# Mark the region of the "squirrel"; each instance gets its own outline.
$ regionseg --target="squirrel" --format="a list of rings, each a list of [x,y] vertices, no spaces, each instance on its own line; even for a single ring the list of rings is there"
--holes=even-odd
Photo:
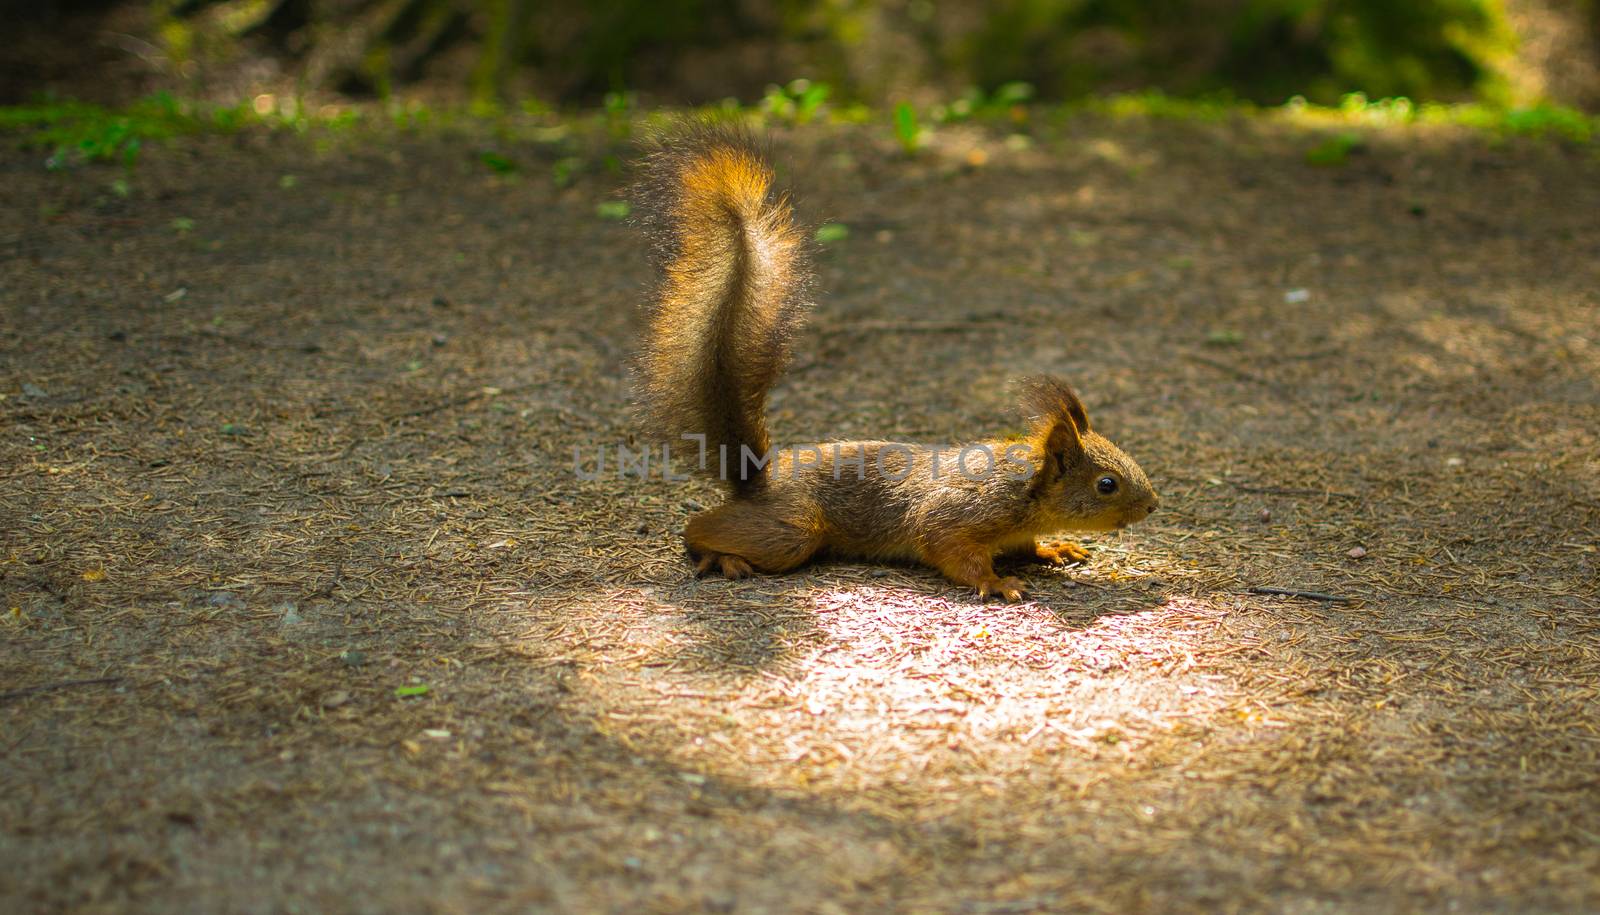
[[[996,575],[994,559],[1012,555],[1052,564],[1086,561],[1088,554],[1075,544],[1039,539],[1055,531],[1120,529],[1155,512],[1159,500],[1144,471],[1124,452],[1093,430],[1082,401],[1067,383],[1047,375],[1024,380],[1020,388],[1032,423],[1021,441],[989,440],[962,448],[960,468],[951,452],[878,440],[832,443],[772,453],[765,415],[766,397],[788,362],[791,338],[808,307],[807,241],[796,227],[788,196],[774,192],[774,172],[749,134],[737,126],[695,123],[665,134],[645,158],[635,194],[640,219],[654,244],[661,274],[646,308],[646,329],[636,368],[637,391],[649,426],[660,438],[699,440],[701,470],[719,477],[730,490],[725,503],[689,516],[684,537],[697,577],[716,572],[729,578],[794,570],[816,555],[921,562],[986,599],[1022,600],[1026,586],[1016,578]]]

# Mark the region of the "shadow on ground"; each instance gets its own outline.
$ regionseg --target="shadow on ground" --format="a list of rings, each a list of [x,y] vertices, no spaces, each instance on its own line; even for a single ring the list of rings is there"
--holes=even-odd
[[[1026,147],[978,129],[944,131],[912,162],[858,127],[778,137],[806,215],[851,224],[849,242],[819,252],[819,310],[773,403],[773,425],[794,441],[886,435],[945,442],[1014,426],[1005,380],[1024,370],[1062,373],[1163,490],[1163,514],[1116,538],[1098,539],[1086,568],[1030,571],[1032,602],[982,605],[924,569],[836,563],[739,583],[690,580],[675,535],[689,509],[718,498],[704,483],[575,478],[571,450],[627,440],[625,368],[646,266],[632,231],[594,215],[617,185],[599,169],[557,188],[544,171],[559,157],[604,157],[603,138],[514,145],[515,173],[489,173],[458,137],[335,138],[320,152],[296,137],[196,138],[148,155],[120,197],[108,169],[46,174],[26,152],[0,155],[0,416],[4,416],[0,587],[9,633],[0,647],[1,896],[12,910],[854,910],[892,905],[924,911],[1590,909],[1600,901],[1600,732],[1600,441],[1596,162],[1591,150],[1426,130],[1380,131],[1341,169],[1306,166],[1307,133],[1256,122],[1205,124],[1079,119],[1039,127]],[[1252,586],[1332,593],[1342,604],[1261,595]]]

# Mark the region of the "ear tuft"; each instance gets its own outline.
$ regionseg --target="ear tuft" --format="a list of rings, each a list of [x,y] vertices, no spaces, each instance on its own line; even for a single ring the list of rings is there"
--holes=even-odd
[[[1023,380],[1020,386],[1023,404],[1033,423],[1035,440],[1040,442],[1044,453],[1043,478],[1052,479],[1064,474],[1068,466],[1080,460],[1084,452],[1083,435],[1089,431],[1088,419],[1080,399],[1066,382],[1051,376],[1038,376]]]
[[[1035,422],[1042,425],[1054,424],[1058,420],[1065,418],[1071,422],[1080,436],[1092,431],[1082,400],[1066,382],[1054,376],[1043,375],[1026,378],[1019,384],[1023,405]]]

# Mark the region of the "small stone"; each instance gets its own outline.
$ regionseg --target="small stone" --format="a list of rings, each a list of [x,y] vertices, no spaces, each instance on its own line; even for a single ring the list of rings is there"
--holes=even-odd
[[[1264,508],[1259,511],[1258,517],[1259,521],[1263,523],[1271,522],[1272,514],[1270,509]]]
[[[322,707],[330,709],[337,708],[346,704],[350,701],[351,697],[347,691],[339,690],[328,693],[321,698]]]
[[[644,535],[648,534],[650,530],[648,524],[644,523],[641,523],[635,527],[635,532],[640,535]]]
[[[692,512],[697,512],[703,510],[703,505],[697,501],[692,499],[684,500],[683,507]]]
[[[431,339],[432,345],[436,347],[445,347],[449,341],[449,335],[442,333],[435,333]]]
[[[208,596],[205,602],[208,605],[214,607],[222,607],[232,605],[239,602],[237,596],[231,592],[223,591],[215,592]]]
[[[46,391],[42,388],[31,383],[23,383],[21,389],[23,396],[31,398],[43,398],[48,396]]]
[[[1348,558],[1355,560],[1364,559],[1367,555],[1367,551],[1362,547],[1358,546],[1349,550],[1347,553]]]
[[[364,652],[357,650],[345,650],[339,656],[339,660],[347,666],[353,667],[360,666],[365,663],[367,658]]]
[[[297,606],[293,603],[287,603],[280,606],[282,614],[280,621],[281,625],[288,626],[300,624],[304,621],[302,616],[299,614]]]

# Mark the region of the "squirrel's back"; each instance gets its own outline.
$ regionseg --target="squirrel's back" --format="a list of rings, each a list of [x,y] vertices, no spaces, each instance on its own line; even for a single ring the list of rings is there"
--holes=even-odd
[[[803,239],[795,226],[787,198],[774,192],[772,170],[749,136],[735,127],[695,124],[657,139],[636,196],[660,261],[661,274],[648,308],[648,327],[639,366],[640,393],[655,434],[672,441],[685,434],[704,434],[708,472],[722,471],[736,493],[748,493],[765,485],[765,475],[756,465],[740,459],[744,448],[759,459],[770,447],[765,420],[766,395],[789,361],[789,339],[804,313],[803,292],[807,284]]]

